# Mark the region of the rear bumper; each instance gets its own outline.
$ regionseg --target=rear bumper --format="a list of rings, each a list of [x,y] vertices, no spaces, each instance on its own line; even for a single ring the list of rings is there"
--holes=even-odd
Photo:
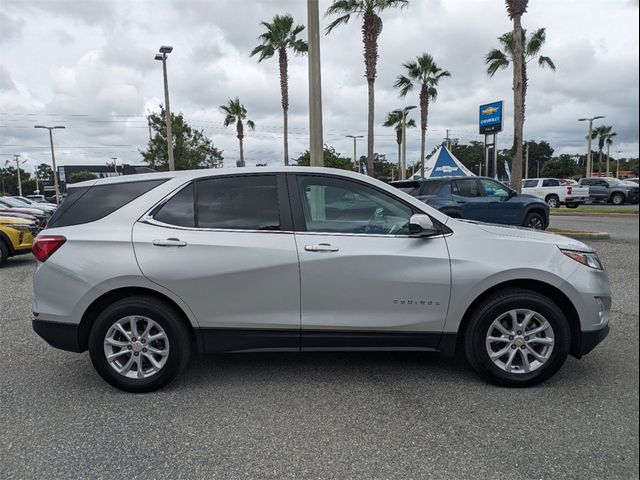
[[[580,203],[584,203],[588,201],[589,199],[589,197],[566,197],[564,201],[564,203],[571,203],[575,204]]]
[[[605,327],[599,330],[591,331],[583,331],[582,333],[580,347],[577,353],[576,357],[580,358],[581,357],[589,353],[608,336],[609,332],[609,325],[606,325]]]
[[[32,321],[33,330],[51,346],[59,349],[79,353],[85,350],[80,347],[79,336],[79,326],[75,324],[48,321],[35,318]]]

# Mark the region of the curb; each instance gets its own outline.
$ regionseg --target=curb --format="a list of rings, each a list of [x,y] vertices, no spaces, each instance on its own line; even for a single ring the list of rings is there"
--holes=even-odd
[[[627,217],[637,217],[639,213],[635,213],[631,212],[629,213],[623,212],[609,212],[595,213],[581,212],[569,211],[555,212],[551,210],[549,215],[562,216],[604,216]]]
[[[562,235],[576,239],[609,239],[611,235],[607,232],[597,232],[583,231],[567,230],[556,228],[548,228],[547,231],[553,233]]]

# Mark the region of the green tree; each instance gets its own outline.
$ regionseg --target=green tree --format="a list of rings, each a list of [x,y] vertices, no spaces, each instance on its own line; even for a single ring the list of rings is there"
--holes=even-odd
[[[576,164],[570,155],[566,155],[566,154],[548,161],[542,166],[541,173],[541,177],[569,178],[573,177],[577,172],[578,169]]]
[[[482,166],[484,165],[485,158],[484,151],[484,143],[479,141],[472,141],[468,144],[460,144],[454,141],[451,146],[451,151],[456,158],[467,168],[476,174],[480,174]]]
[[[421,135],[420,160],[420,168],[421,176],[424,177],[425,173],[424,168],[425,156],[426,134],[428,118],[429,103],[435,101],[438,93],[437,88],[439,81],[444,77],[450,77],[451,75],[448,71],[440,69],[436,64],[432,56],[426,53],[417,57],[415,61],[410,61],[403,64],[407,75],[399,75],[394,86],[400,90],[400,97],[405,98],[408,93],[412,91],[414,87],[414,83],[420,85],[419,103],[420,107]]]
[[[306,28],[302,25],[294,25],[294,21],[291,15],[276,15],[271,23],[261,21],[261,25],[265,27],[266,31],[257,38],[262,43],[253,49],[251,56],[258,55],[258,62],[271,58],[277,53],[279,62],[280,83],[281,93],[281,103],[283,111],[284,149],[284,164],[289,165],[288,142],[288,109],[289,105],[288,86],[288,59],[287,50],[290,50],[297,54],[305,54],[308,50],[308,46],[307,42],[296,37]]]
[[[369,175],[374,175],[374,149],[375,97],[375,80],[377,75],[378,45],[378,39],[382,31],[383,23],[380,14],[386,9],[408,6],[408,0],[334,0],[327,10],[326,16],[338,16],[326,27],[326,34],[331,33],[338,25],[346,25],[353,15],[362,19],[362,33],[364,52],[365,73],[368,87],[368,130],[367,147],[368,169]]]
[[[45,183],[53,183],[53,170],[51,166],[45,163],[42,163],[37,166],[36,171],[36,175],[39,181]]]
[[[617,135],[615,132],[612,132],[612,126],[603,126],[605,125],[596,127],[592,130],[592,139],[598,139],[598,172],[602,172],[602,159],[604,146],[609,142],[613,142],[612,138]]]
[[[97,175],[89,171],[83,170],[84,171],[79,171],[71,174],[68,183],[76,183],[90,180],[94,180],[98,178]]]
[[[247,120],[247,110],[240,102],[238,96],[234,99],[229,99],[227,104],[219,107],[222,112],[225,113],[224,126],[227,127],[235,122],[236,126],[237,137],[239,141],[239,150],[240,158],[238,164],[239,167],[244,167],[245,165],[243,148],[244,130],[244,122],[246,121],[247,126],[251,131],[255,130],[255,123],[251,120]]]
[[[333,146],[324,145],[324,167],[334,168],[353,171],[353,162],[351,158],[343,156],[335,150]],[[298,166],[310,166],[310,154],[309,150],[307,150],[299,156],[295,161]]]
[[[195,129],[186,122],[182,114],[175,115],[171,113],[171,121],[174,149],[175,170],[182,170],[206,168],[211,168],[222,166],[223,157],[222,152],[215,147],[211,139],[205,136],[202,130]],[[149,114],[148,119],[152,132],[152,137],[148,142],[146,151],[140,151],[144,161],[152,168],[163,171],[168,170],[167,138],[164,107],[160,104],[160,111]]]
[[[396,134],[396,138],[398,151],[398,155],[397,166],[399,171],[401,167],[401,147],[403,139],[402,134],[403,110],[398,109],[388,113],[385,120],[383,124],[384,127],[390,127],[394,128]],[[409,119],[406,123],[406,128],[411,128],[416,127],[416,123],[414,119]],[[375,158],[374,160],[374,166],[375,164]]]
[[[18,195],[19,192],[17,172],[16,168],[12,166],[7,166],[7,167],[0,169],[1,174],[0,195],[2,195],[2,184],[4,184],[4,194],[9,195]],[[23,194],[30,194],[35,188],[35,181],[31,178],[31,174],[20,167],[20,178],[22,186]]]
[[[557,69],[551,57],[540,55],[540,51],[546,41],[546,28],[540,28],[527,37],[526,29],[522,29],[522,43],[524,50],[522,85],[523,113],[525,110],[526,97],[528,84],[528,76],[527,69],[530,62],[537,60],[538,64],[541,68],[547,67],[554,71]],[[492,78],[498,70],[502,70],[508,68],[513,63],[514,55],[514,51],[513,32],[508,32],[497,38],[500,44],[500,49],[492,49],[485,58],[485,62],[487,66],[487,73]]]

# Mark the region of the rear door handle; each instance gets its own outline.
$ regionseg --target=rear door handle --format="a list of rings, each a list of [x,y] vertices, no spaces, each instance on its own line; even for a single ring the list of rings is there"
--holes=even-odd
[[[461,204],[465,204],[468,202],[461,200],[457,200],[456,203]]]
[[[174,238],[169,238],[167,239],[157,239],[152,242],[154,246],[165,247],[183,247],[187,245],[187,242],[179,240],[180,239]]]
[[[315,252],[335,252],[339,251],[339,248],[331,245],[327,243],[320,243],[322,244],[308,245],[304,247],[306,251]]]

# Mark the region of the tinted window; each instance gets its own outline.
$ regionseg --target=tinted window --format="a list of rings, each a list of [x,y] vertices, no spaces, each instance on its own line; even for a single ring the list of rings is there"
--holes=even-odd
[[[437,195],[442,187],[444,183],[437,181],[428,181],[423,183],[423,185],[421,195]]]
[[[538,180],[525,180],[522,185],[523,188],[532,188],[537,186],[538,182]]]
[[[511,191],[505,186],[497,182],[490,180],[485,179],[481,179],[480,181],[485,196],[490,197],[508,197]]]
[[[543,182],[542,186],[545,187],[555,187],[560,186],[560,184],[559,180],[555,179],[544,179]]]
[[[83,187],[69,188],[66,198],[49,221],[49,227],[62,227],[92,222],[100,219],[114,212],[133,200],[165,182],[165,178],[160,180],[139,181]]]
[[[205,228],[240,229],[251,230],[280,230],[276,175],[256,175],[207,179],[196,183],[197,207],[196,218],[198,227]]]
[[[358,182],[328,177],[298,176],[297,178],[306,225],[307,231],[314,232],[383,234],[408,234],[408,224],[412,213],[412,209],[396,199],[378,190]]]
[[[467,197],[476,197],[481,196],[476,180],[472,179],[467,179],[463,180],[456,180],[452,182],[452,193],[456,195]]]
[[[159,221],[167,224],[186,227],[195,227],[194,194],[194,185],[190,184],[168,200],[160,209],[153,218]]]

